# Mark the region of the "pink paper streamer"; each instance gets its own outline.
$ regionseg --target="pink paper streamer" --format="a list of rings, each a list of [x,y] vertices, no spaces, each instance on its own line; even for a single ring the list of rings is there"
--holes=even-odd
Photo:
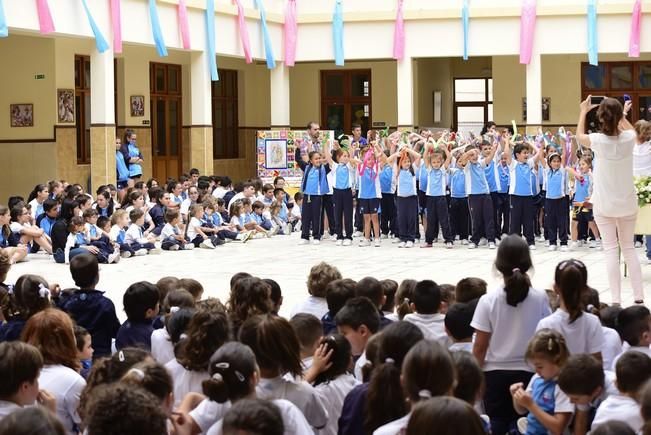
[[[122,46],[121,23],[121,13],[120,0],[110,0],[111,18],[113,31],[113,35],[114,53],[122,53]]]
[[[536,0],[523,0],[521,12],[520,33],[520,64],[529,64],[532,56],[533,44],[535,32],[536,14]]]
[[[638,58],[640,55],[640,45],[641,23],[642,11],[641,0],[636,0],[633,8],[631,20],[631,27],[630,34],[629,49],[628,56]]]
[[[297,33],[298,29],[297,22],[296,0],[289,0],[285,12],[284,35],[285,59],[285,65],[294,67],[295,63],[297,40]]]
[[[397,60],[401,60],[404,58],[405,38],[404,22],[403,13],[403,0],[398,0],[397,12],[396,17],[394,32],[393,58]]]
[[[48,0],[36,0],[37,11],[39,20],[40,33],[45,34],[51,33],[55,31],[55,29],[53,21],[47,1]]]
[[[186,0],[179,0],[178,9],[178,18],[183,47],[185,49],[190,49],[191,47],[189,25],[186,4]]]
[[[250,41],[247,27],[245,22],[245,18],[244,11],[241,0],[233,0],[233,4],[236,4],[238,11],[238,25],[241,43],[243,48],[244,53],[246,62],[248,64],[252,63],[252,57],[251,52]]]

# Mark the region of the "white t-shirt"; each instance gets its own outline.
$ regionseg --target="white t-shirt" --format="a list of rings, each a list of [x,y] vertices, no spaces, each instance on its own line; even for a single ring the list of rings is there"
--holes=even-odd
[[[472,353],[473,347],[473,343],[471,342],[457,342],[452,344],[451,344],[448,349],[450,352],[461,351],[465,351],[471,353]]]
[[[616,372],[616,366],[617,362],[622,355],[627,352],[631,351],[635,351],[643,353],[650,357],[651,357],[651,349],[647,346],[632,346],[628,347],[621,353],[614,358],[612,365],[612,371]]]
[[[174,346],[170,338],[168,331],[164,327],[153,331],[151,338],[151,355],[160,364],[164,365],[175,359],[174,350]]]
[[[231,406],[231,402],[219,403],[206,398],[198,406],[188,413],[201,430],[202,433],[206,433],[214,424],[222,419],[226,412]]]
[[[5,417],[14,412],[24,408],[13,402],[8,401],[0,400],[0,421]]]
[[[647,176],[651,176],[651,142],[648,141],[642,144],[635,144],[633,152],[633,173],[635,177]]]
[[[257,397],[265,400],[282,399],[288,400],[297,406],[304,415],[310,425],[317,429],[325,427],[328,421],[329,416],[321,397],[311,385],[304,381],[298,381],[279,376],[271,379],[261,378],[256,388]]]
[[[450,346],[450,340],[445,330],[444,319],[445,321],[445,315],[440,313],[432,314],[427,314],[412,313],[405,315],[403,320],[412,323],[419,327],[423,334],[425,339],[438,341],[441,344],[446,347]]]
[[[411,413],[408,414],[396,420],[390,422],[380,427],[373,432],[373,435],[401,435],[408,425],[410,419]]]
[[[232,197],[227,206],[227,209],[230,211],[232,204],[233,204],[237,201],[242,199],[246,197],[245,196],[243,192],[240,192],[238,193]]]
[[[188,224],[187,233],[187,237],[188,237],[190,241],[194,240],[198,234],[197,229],[202,227],[202,223],[201,222],[198,218],[194,217],[193,216]]]
[[[166,223],[163,227],[161,231],[161,237],[163,240],[169,238],[169,237],[173,237],[178,234],[179,235],[183,234],[179,227],[178,226],[174,226],[169,223]]]
[[[573,322],[569,324],[569,314],[565,311],[558,308],[555,312],[541,320],[538,324],[536,330],[547,328],[557,331],[564,337],[570,354],[585,353],[595,354],[602,351],[604,344],[604,339],[602,327],[600,321],[595,315],[585,312]]]
[[[151,216],[147,210],[144,214],[146,224],[149,224],[152,220]],[[127,213],[128,215],[134,208],[134,206],[130,205],[125,210]]]
[[[281,414],[284,426],[284,435],[293,435],[312,434],[313,430],[312,429],[299,409],[292,403],[286,400],[279,399],[277,400],[272,400],[272,403],[277,406]],[[207,431],[207,435],[222,435],[222,419],[216,423]]]
[[[75,424],[79,424],[81,419],[78,413],[79,400],[82,391],[86,385],[84,378],[77,372],[63,365],[47,365],[42,368],[38,381],[40,388],[49,392],[56,398],[56,413],[58,418],[62,422],[67,433],[73,435],[78,434],[74,428]]]
[[[636,135],[634,130],[625,130],[618,136],[609,136],[599,133],[590,134],[591,147],[594,151],[599,163],[594,169],[594,190],[591,199],[593,206],[594,214],[598,216],[615,217],[629,216],[637,213],[637,198],[633,180],[633,151],[636,141]]]
[[[613,329],[602,326],[602,329],[604,337],[604,346],[602,349],[602,357],[604,370],[614,370],[614,361],[617,356],[622,353],[622,342],[618,333]]]
[[[208,371],[193,371],[185,369],[176,359],[174,359],[165,364],[165,366],[174,382],[174,396],[175,400],[174,407],[178,407],[185,396],[190,392],[203,393],[202,382],[210,378]]]
[[[354,368],[354,372],[353,372],[355,377],[359,382],[363,381],[363,374],[362,369],[367,362],[368,361],[365,354],[365,350],[359,357],[355,363]]]
[[[141,243],[147,243],[148,241],[144,236],[143,230],[139,226],[135,224],[131,224],[128,228],[125,235],[125,243],[130,245],[136,242]]]
[[[219,186],[215,188],[212,193],[213,197],[223,199],[225,195],[229,190],[228,190],[221,186]]]
[[[295,305],[292,309],[290,316],[290,318],[294,317],[297,314],[302,313],[311,314],[315,316],[320,320],[328,311],[327,300],[323,297],[317,297],[310,295],[303,301]]]
[[[301,206],[300,206],[297,204],[295,204],[293,208],[292,206],[291,212],[291,216],[296,219],[301,219]]]
[[[332,380],[315,386],[316,391],[320,394],[328,414],[328,420],[325,428],[315,431],[317,435],[337,435],[338,431],[338,421],[342,411],[344,400],[348,393],[356,386],[360,383],[352,374],[343,374]]]
[[[183,200],[180,206],[180,213],[183,215],[187,215],[190,207],[193,203],[191,199],[190,201],[190,198],[187,198]]]
[[[614,420],[621,421],[629,425],[636,434],[640,431],[644,423],[641,416],[640,409],[640,405],[633,399],[627,396],[619,395],[611,395],[603,401],[597,409],[592,425],[593,430],[602,424],[610,420]]]
[[[506,293],[502,286],[480,297],[470,326],[478,330],[492,334],[490,340],[484,364],[484,371],[499,370],[517,370],[532,371],[525,360],[525,354],[528,342],[535,333],[538,322],[543,318],[551,314],[548,298],[544,291],[530,288],[527,297],[515,307],[507,304]]]

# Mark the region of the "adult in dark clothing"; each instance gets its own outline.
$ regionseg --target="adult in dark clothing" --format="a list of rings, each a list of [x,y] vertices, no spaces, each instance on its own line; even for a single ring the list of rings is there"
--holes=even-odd
[[[68,227],[73,216],[79,216],[79,204],[76,200],[70,199],[65,199],[63,203],[57,220],[52,227],[51,233],[52,249],[54,260],[58,263],[64,263],[65,259],[64,252],[67,239],[69,234]],[[70,249],[69,258],[71,258],[82,253],[89,252],[96,255],[99,249],[93,246],[90,245],[82,247]]]

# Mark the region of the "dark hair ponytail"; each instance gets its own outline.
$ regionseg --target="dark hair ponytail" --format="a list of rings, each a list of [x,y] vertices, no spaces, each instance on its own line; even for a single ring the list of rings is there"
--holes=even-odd
[[[516,306],[526,299],[531,283],[529,278],[526,272],[532,267],[532,263],[528,245],[520,236],[514,235],[509,235],[501,241],[497,253],[495,264],[496,269],[504,276],[504,289],[506,293],[507,303],[512,306]]]
[[[583,311],[583,305],[582,298],[583,294],[587,288],[587,270],[584,264],[577,260],[572,259],[561,262],[557,265],[555,273],[555,285],[560,294],[564,304],[569,314],[570,324],[582,315]]]
[[[597,110],[597,117],[600,123],[600,129],[602,133],[608,136],[618,136],[618,126],[623,117],[623,108],[621,103],[615,98],[607,98],[602,101]]]
[[[218,403],[232,402],[245,397],[251,393],[252,385],[250,380],[256,370],[256,361],[254,353],[249,347],[238,342],[229,342],[220,347],[211,359],[209,369],[211,378],[202,382],[202,388],[204,393],[209,399]]]

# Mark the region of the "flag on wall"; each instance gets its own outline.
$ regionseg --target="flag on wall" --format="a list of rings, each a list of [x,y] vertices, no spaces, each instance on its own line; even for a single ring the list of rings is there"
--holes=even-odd
[[[40,33],[47,34],[55,31],[53,20],[51,15],[47,0],[36,0],[37,11],[38,15],[39,23]]]
[[[266,14],[262,0],[254,0],[256,9],[258,9],[260,14],[260,22],[262,29],[264,44],[267,67],[269,69],[275,68],[275,60],[273,52],[273,48],[270,37],[267,25],[266,18]]]
[[[297,21],[296,0],[288,0],[285,13],[284,31],[285,65],[290,66],[294,66],[295,62],[297,41]]]
[[[587,19],[588,23],[587,36],[587,44],[589,64],[594,66],[598,65],[598,44],[597,19],[596,0],[588,0]]]
[[[640,56],[640,45],[641,27],[642,9],[641,0],[636,0],[634,4],[631,20],[630,38],[629,45],[629,49],[628,56],[636,58]]]
[[[186,4],[186,0],[179,0],[177,12],[178,16],[179,27],[182,41],[183,49],[190,49],[191,45],[188,18]]]
[[[393,58],[397,60],[401,60],[404,58],[405,38],[404,22],[403,11],[403,4],[404,0],[398,0],[396,18],[394,32]]]
[[[121,9],[120,0],[111,0],[110,2],[111,16],[113,35],[114,53],[122,53],[122,46],[121,23]]]
[[[216,57],[215,25],[215,9],[214,0],[206,0],[206,9],[205,14],[207,43],[206,46],[207,57],[212,81],[216,81],[219,80]]]
[[[109,47],[108,43],[102,34],[93,17],[89,9],[87,4],[87,0],[81,0],[90,26],[93,33],[95,37],[97,50],[101,53],[105,52]]]
[[[0,37],[7,37],[8,35],[8,28],[5,15],[4,10],[3,0],[0,0]]]
[[[156,4],[156,0],[149,0],[149,10],[151,25],[153,36],[157,51],[159,56],[164,57],[168,55],[164,39],[161,28]]]
[[[242,45],[247,65],[248,64],[252,63],[252,58],[250,45],[250,41],[247,27],[246,27],[244,11],[241,0],[233,0],[237,7],[238,11],[238,23],[240,38]]]
[[[520,64],[529,64],[531,60],[532,54],[535,31],[536,17],[537,13],[536,9],[537,5],[537,0],[523,0],[521,11],[520,30]]]
[[[335,0],[335,6],[333,16],[333,23],[332,27],[333,31],[333,37],[335,64],[338,66],[344,66],[344,53],[343,30],[343,21],[342,0]]]
[[[468,42],[469,20],[469,0],[463,0],[462,14],[463,36],[463,59],[468,61]]]

